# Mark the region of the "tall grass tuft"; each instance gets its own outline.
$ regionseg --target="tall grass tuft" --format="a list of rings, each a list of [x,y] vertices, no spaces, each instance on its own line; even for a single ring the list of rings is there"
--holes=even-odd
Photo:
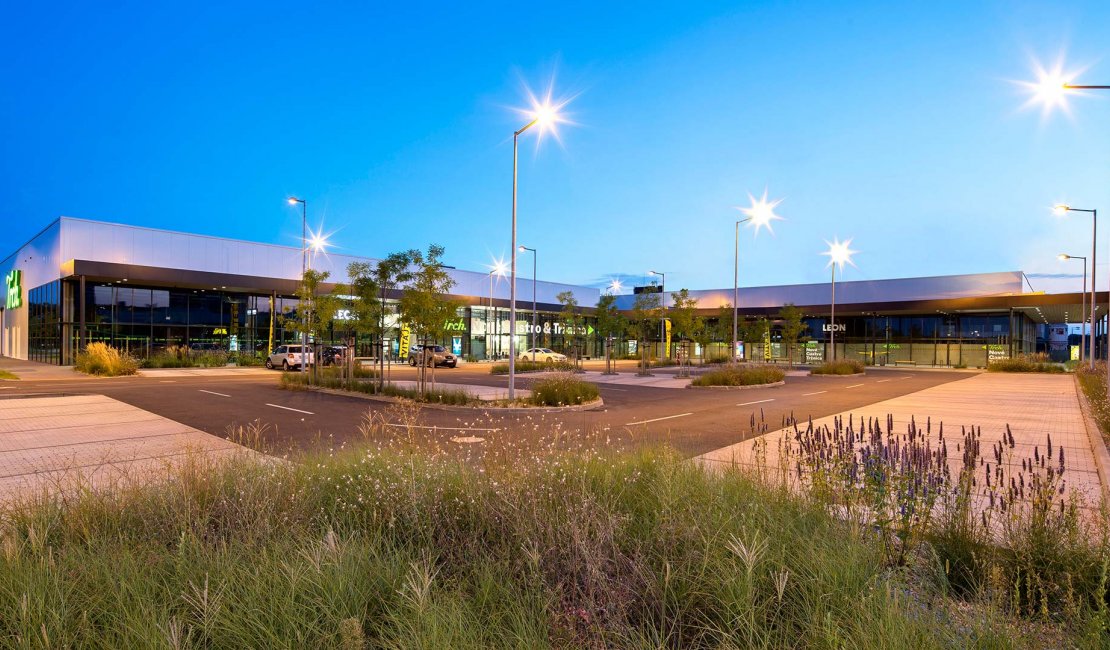
[[[573,373],[558,373],[558,374],[538,380],[532,384],[529,402],[537,406],[557,406],[578,405],[597,400],[600,395],[598,387],[592,383],[581,380]]]
[[[77,354],[75,361],[75,369],[83,373],[101,376],[113,376],[132,375],[136,373],[138,368],[138,362],[131,356],[101,342],[95,342],[87,345],[85,349]]]

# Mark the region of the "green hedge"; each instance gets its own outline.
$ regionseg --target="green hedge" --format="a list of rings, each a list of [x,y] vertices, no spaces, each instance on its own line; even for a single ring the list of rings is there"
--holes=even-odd
[[[595,384],[581,380],[573,374],[565,373],[541,379],[533,383],[530,388],[531,392],[530,403],[537,406],[555,406],[578,405],[598,399],[600,394]]]
[[[785,372],[778,368],[766,366],[728,366],[706,372],[698,376],[690,384],[694,386],[745,386],[771,384],[783,381],[785,377]]]
[[[861,361],[855,360],[837,360],[835,361],[828,361],[811,369],[811,374],[816,375],[849,375],[863,373],[865,370],[865,366]]]

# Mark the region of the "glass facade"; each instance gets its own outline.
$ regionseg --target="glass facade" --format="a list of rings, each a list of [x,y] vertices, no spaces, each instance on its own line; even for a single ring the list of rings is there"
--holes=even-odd
[[[62,286],[61,281],[54,281],[30,290],[27,297],[28,315],[28,359],[35,361],[58,364],[62,362],[62,300],[61,296]]]

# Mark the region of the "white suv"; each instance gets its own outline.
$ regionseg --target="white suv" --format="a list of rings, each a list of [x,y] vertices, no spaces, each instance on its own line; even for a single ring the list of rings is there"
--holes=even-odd
[[[265,367],[269,369],[280,367],[284,370],[288,370],[292,368],[300,368],[302,361],[302,345],[281,345],[266,359]],[[306,346],[304,353],[304,361],[306,365],[314,365],[314,355],[311,346]]]

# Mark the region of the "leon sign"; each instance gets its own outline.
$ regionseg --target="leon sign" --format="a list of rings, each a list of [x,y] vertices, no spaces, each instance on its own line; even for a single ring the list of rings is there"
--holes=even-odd
[[[6,277],[6,286],[7,288],[5,306],[6,309],[14,309],[22,306],[22,270],[14,269]]]
[[[821,329],[825,332],[846,332],[846,324],[824,324]]]

